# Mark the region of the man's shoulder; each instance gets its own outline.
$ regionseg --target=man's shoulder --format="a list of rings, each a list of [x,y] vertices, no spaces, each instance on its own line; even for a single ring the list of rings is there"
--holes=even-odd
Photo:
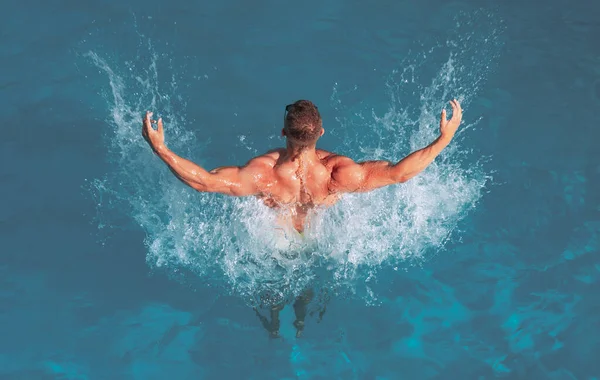
[[[333,168],[341,166],[351,165],[355,163],[352,159],[346,156],[342,155],[336,153],[318,149],[317,153],[320,159],[325,162],[328,167]]]
[[[250,160],[246,166],[267,167],[273,167],[276,163],[282,153],[285,149],[273,149],[261,155],[255,157]]]
[[[352,158],[334,153],[326,152],[330,153],[324,161],[325,165],[329,168],[331,175],[331,181],[329,185],[330,191],[337,192],[345,192],[349,189],[356,189],[364,179],[365,174],[360,164],[354,161]]]

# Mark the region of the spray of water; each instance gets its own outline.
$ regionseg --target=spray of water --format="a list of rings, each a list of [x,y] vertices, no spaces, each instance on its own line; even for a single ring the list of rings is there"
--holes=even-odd
[[[133,219],[146,233],[147,261],[151,267],[173,273],[188,272],[228,292],[239,295],[251,302],[273,303],[289,299],[309,287],[326,288],[357,294],[371,302],[377,297],[367,286],[382,266],[420,262],[429,252],[440,251],[460,221],[476,204],[488,179],[481,166],[465,144],[464,135],[475,122],[468,120],[454,143],[423,173],[405,184],[385,188],[366,194],[346,196],[334,207],[314,215],[306,239],[277,227],[275,212],[254,199],[229,198],[219,195],[197,193],[178,182],[160,161],[155,158],[141,137],[141,116],[146,109],[159,109],[168,119],[169,148],[184,156],[193,157],[190,147],[197,147],[193,133],[183,128],[186,120],[173,114],[171,97],[176,97],[176,82],[171,80],[167,88],[161,87],[157,65],[160,58],[154,55],[149,66],[140,69],[129,63],[125,74],[116,71],[117,64],[108,62],[93,51],[87,56],[108,79],[112,91],[105,96],[111,110],[109,123],[112,128],[107,138],[108,154],[116,169],[92,183],[91,190],[99,201],[99,212],[116,209]],[[347,109],[344,105],[344,94],[337,85],[333,88],[332,103],[338,111],[344,143],[339,149],[359,159],[401,158],[412,150],[424,147],[437,137],[440,111],[449,98],[458,97],[466,109],[486,77],[500,45],[495,30],[485,36],[463,33],[461,37],[408,56],[401,69],[392,73],[382,90],[389,93],[387,111],[381,116],[370,110]],[[441,51],[446,57],[432,78],[422,78],[423,67],[433,64],[428,57],[439,56]],[[103,220],[100,225],[112,225],[115,221]],[[361,139],[351,137],[360,129]]]

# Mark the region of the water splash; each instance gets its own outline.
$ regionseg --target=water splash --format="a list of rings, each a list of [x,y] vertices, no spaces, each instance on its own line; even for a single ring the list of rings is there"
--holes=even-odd
[[[297,295],[308,287],[325,288],[354,293],[372,302],[377,296],[369,286],[381,266],[421,261],[430,252],[440,250],[452,234],[458,223],[476,204],[488,179],[476,157],[461,144],[464,134],[474,123],[465,125],[455,141],[425,172],[403,185],[389,187],[366,194],[346,196],[335,206],[314,216],[306,238],[300,238],[296,233],[275,228],[275,213],[254,199],[230,198],[218,195],[196,193],[180,184],[152,153],[140,136],[140,117],[147,108],[162,110],[162,116],[169,116],[168,145],[180,155],[193,157],[190,147],[197,146],[194,135],[183,127],[185,119],[173,117],[172,98],[176,96],[176,81],[171,78],[168,89],[162,88],[157,66],[161,58],[154,54],[148,67],[141,68],[129,63],[127,76],[118,72],[98,54],[90,52],[87,57],[109,78],[111,93],[105,97],[111,109],[111,134],[107,137],[109,156],[117,168],[104,178],[94,181],[92,188],[101,209],[114,208],[129,216],[146,232],[147,262],[151,267],[164,269],[171,273],[189,272],[224,290],[241,296],[251,303],[275,303]],[[389,95],[387,111],[380,115],[373,111],[346,109],[343,94],[338,85],[333,88],[332,103],[338,111],[344,143],[339,148],[359,159],[399,158],[430,143],[438,132],[440,110],[451,96],[459,98],[466,109],[484,81],[500,46],[495,29],[485,37],[461,32],[460,37],[424,50],[429,53],[409,54],[401,69],[392,74],[383,88]],[[432,79],[423,76],[424,69],[441,50],[446,57]],[[360,142],[355,136],[358,129],[361,135]]]

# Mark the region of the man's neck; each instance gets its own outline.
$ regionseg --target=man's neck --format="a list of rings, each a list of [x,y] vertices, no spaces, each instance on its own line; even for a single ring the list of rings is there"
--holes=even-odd
[[[307,163],[310,162],[316,162],[320,161],[320,160],[316,153],[316,146],[308,147],[303,147],[301,148],[293,145],[287,142],[286,151],[286,159],[294,162],[297,158],[301,158],[303,162]]]

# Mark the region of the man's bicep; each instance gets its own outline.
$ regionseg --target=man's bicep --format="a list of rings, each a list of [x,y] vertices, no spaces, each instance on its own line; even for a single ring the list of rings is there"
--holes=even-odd
[[[198,190],[202,191],[219,193],[234,196],[246,196],[256,194],[256,185],[254,182],[254,178],[249,172],[246,167],[229,166],[216,168],[210,171],[208,182],[203,188]]]
[[[373,190],[382,187],[398,183],[398,181],[395,177],[393,171],[393,166],[395,165],[388,161],[379,160],[381,161],[374,161],[366,162],[363,164],[368,172],[368,177],[366,183],[366,191]]]

